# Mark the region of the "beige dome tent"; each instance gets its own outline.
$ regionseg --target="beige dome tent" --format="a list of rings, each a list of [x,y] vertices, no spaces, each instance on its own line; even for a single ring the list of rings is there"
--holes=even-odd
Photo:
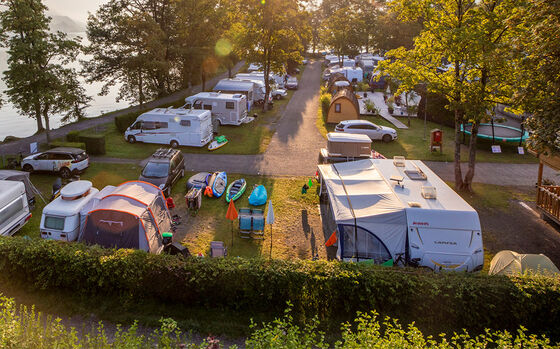
[[[548,257],[542,254],[521,254],[508,250],[504,250],[495,255],[490,264],[489,275],[518,275],[526,272],[542,274],[553,274],[560,273],[559,269],[554,264]]]

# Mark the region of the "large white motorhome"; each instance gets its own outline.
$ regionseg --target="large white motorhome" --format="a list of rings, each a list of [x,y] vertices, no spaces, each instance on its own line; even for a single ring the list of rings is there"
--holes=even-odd
[[[214,86],[213,91],[216,92],[223,92],[236,94],[239,93],[245,95],[247,99],[247,108],[249,112],[252,107],[258,100],[258,96],[255,96],[258,91],[255,91],[255,84],[251,82],[232,79],[222,79]]]
[[[139,116],[136,120],[126,131],[124,136],[127,141],[131,143],[139,142],[161,144],[168,144],[172,147],[183,146],[187,146],[202,147],[212,140],[213,134],[212,116],[209,110],[178,109],[164,108],[157,108]]]
[[[80,233],[82,218],[80,215],[81,210],[90,202],[99,191],[93,187],[91,181],[79,180],[68,184],[61,189],[60,196],[44,207],[42,214],[40,225],[41,238],[52,240],[67,241],[76,241]]]
[[[31,217],[29,210],[28,202],[25,189],[25,186],[23,182],[8,180],[0,180],[0,236],[10,236],[17,232]]]
[[[319,165],[320,194],[324,202],[327,197],[329,207],[326,222],[334,222],[338,239],[337,258],[346,261],[372,260],[380,264],[392,259],[400,265],[404,264],[430,268],[436,271],[444,270],[453,271],[478,271],[482,269],[484,258],[481,227],[477,212],[421,161],[401,160],[366,159],[358,161],[323,165]]]
[[[240,73],[235,76],[236,79],[243,80],[248,80],[262,84],[263,89],[265,80],[264,78],[264,74],[246,73]],[[269,84],[270,89],[271,97],[275,99],[280,99],[283,97],[287,96],[287,91],[284,89],[280,89],[272,76],[269,80],[270,86]]]
[[[366,80],[370,77],[374,70],[377,63],[370,59],[363,59],[359,61],[357,65],[362,69],[364,78]]]
[[[220,123],[220,125],[240,125],[247,121],[248,112],[247,109],[247,99],[245,95],[241,94],[231,94],[216,92],[202,92],[186,98],[185,100],[186,104],[182,107],[186,109],[204,110],[208,110],[212,112],[212,117]]]
[[[230,81],[236,81],[253,83],[254,85],[254,92],[253,96],[256,102],[256,103],[261,104],[264,102],[266,94],[266,89],[263,81],[258,79],[245,79],[237,78],[237,77],[233,79],[230,79]],[[272,95],[269,95],[268,100],[269,103],[272,102]]]

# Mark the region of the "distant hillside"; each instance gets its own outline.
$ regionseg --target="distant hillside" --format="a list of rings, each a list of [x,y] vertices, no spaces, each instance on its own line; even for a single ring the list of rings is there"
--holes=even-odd
[[[86,28],[85,24],[74,20],[67,16],[58,15],[54,14],[49,14],[52,18],[51,26],[50,27],[52,31],[60,31],[68,33],[85,32]]]

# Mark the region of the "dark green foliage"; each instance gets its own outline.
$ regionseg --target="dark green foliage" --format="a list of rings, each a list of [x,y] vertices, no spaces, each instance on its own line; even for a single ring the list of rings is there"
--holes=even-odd
[[[70,142],[80,142],[80,132],[82,131],[75,130],[67,133],[66,138],[67,141]]]
[[[325,94],[321,94],[320,100],[321,106],[321,108],[323,115],[324,120],[327,120],[328,111],[330,106],[331,100],[331,95],[327,93],[323,93]]]
[[[124,133],[128,127],[132,125],[136,119],[141,113],[136,112],[134,113],[130,113],[123,115],[115,117],[115,124],[117,129],[120,133]]]
[[[106,153],[105,148],[105,136],[97,134],[98,135],[87,135],[89,136],[81,135],[79,136],[79,140],[85,144],[86,148],[86,152],[90,155],[103,155]]]
[[[51,149],[59,147],[66,147],[79,148],[85,150],[86,150],[86,144],[83,142],[69,142],[57,141],[53,141],[55,142],[50,142],[48,145],[48,149]]]
[[[444,96],[437,94],[429,92],[427,102],[428,107],[426,117],[427,121],[432,121],[440,124],[454,128],[455,126],[454,113],[446,108],[449,104],[447,100]],[[418,106],[418,118],[424,118],[424,113],[426,102],[425,96],[422,96],[421,100]]]
[[[43,289],[69,290],[84,297],[96,295],[120,296],[139,302],[143,299],[156,299],[163,302],[212,308],[226,308],[236,311],[265,311],[270,314],[281,314],[288,300],[293,304],[293,312],[303,319],[317,315],[320,320],[338,324],[342,320],[351,320],[358,311],[378,310],[381,315],[399,318],[404,323],[414,321],[423,329],[436,332],[448,332],[463,328],[477,333],[485,328],[516,330],[521,324],[534,333],[545,332],[553,338],[560,336],[560,280],[546,277],[525,277],[513,278],[457,273],[433,274],[415,270],[366,266],[349,263],[298,260],[294,261],[229,258],[222,259],[196,258],[185,259],[167,255],[151,255],[141,251],[121,250],[117,251],[51,241],[14,238],[0,238],[0,273],[8,278],[14,278]]]

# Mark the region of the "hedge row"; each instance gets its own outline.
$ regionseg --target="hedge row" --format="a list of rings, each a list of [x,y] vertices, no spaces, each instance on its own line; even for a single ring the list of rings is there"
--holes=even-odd
[[[136,119],[141,113],[139,112],[133,112],[135,113],[130,113],[123,115],[115,117],[115,125],[117,129],[120,133],[124,133],[128,127],[132,125]]]
[[[508,278],[469,274],[449,273],[434,274],[415,270],[407,270],[324,261],[291,261],[230,258],[223,259],[193,258],[186,259],[176,256],[147,254],[141,251],[113,250],[40,240],[27,240],[20,238],[0,238],[0,273],[5,277],[18,279],[43,289],[65,289],[84,296],[101,295],[132,297],[136,301],[148,299],[214,308],[228,308],[235,311],[282,312],[289,300],[293,305],[294,312],[305,318],[315,315],[324,320],[352,319],[358,311],[377,310],[381,315],[399,318],[404,324],[414,320],[422,328],[446,333],[464,328],[470,331],[481,331],[485,328],[516,330],[521,324],[534,333],[545,333],[554,338],[560,338],[560,280],[543,277]]]

